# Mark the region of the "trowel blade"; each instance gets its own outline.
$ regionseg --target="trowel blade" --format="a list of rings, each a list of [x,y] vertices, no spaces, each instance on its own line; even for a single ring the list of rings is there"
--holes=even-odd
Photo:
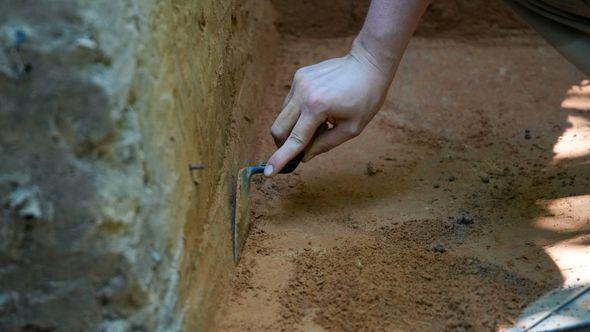
[[[263,173],[266,164],[262,163],[261,164],[240,169],[238,173],[234,202],[231,228],[233,253],[234,262],[238,262],[240,253],[245,242],[249,229],[250,223],[249,206],[250,202],[249,197],[250,180],[252,175]],[[286,174],[293,172],[297,167],[304,157],[304,153],[302,152],[287,163],[279,173]]]
[[[249,210],[250,206],[249,192],[251,175],[260,173],[264,170],[263,166],[250,166],[241,169],[238,173],[235,196],[234,207],[234,214],[232,220],[232,241],[234,262],[238,261],[240,253],[244,245],[250,224],[250,217]]]

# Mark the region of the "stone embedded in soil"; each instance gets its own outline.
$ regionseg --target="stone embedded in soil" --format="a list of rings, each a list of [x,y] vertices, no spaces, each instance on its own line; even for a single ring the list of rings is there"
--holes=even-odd
[[[488,183],[490,182],[490,178],[489,175],[485,174],[480,174],[480,178],[482,182],[487,184]]]
[[[456,217],[456,222],[463,225],[470,225],[474,223],[475,219],[475,217],[471,214],[467,212],[461,212],[457,218]]]
[[[524,136],[524,137],[526,140],[530,140],[531,138],[531,134],[529,129],[525,129]]]
[[[447,249],[444,245],[440,243],[436,243],[431,246],[431,250],[438,253],[444,253],[448,250]]]
[[[370,163],[367,163],[365,173],[368,176],[373,176],[382,171],[380,170],[375,168],[375,167],[372,162],[368,162]]]

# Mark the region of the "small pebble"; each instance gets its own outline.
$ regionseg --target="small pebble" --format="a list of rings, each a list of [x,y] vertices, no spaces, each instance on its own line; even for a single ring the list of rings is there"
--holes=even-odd
[[[474,223],[474,217],[469,214],[465,212],[459,215],[456,220],[457,220],[457,223],[465,225],[469,225]]]
[[[435,243],[431,248],[434,252],[441,253],[443,253],[447,251],[446,247],[444,245],[440,243]]]
[[[525,129],[524,138],[528,140],[532,139],[531,138],[531,134],[529,129]]]
[[[484,174],[485,175],[480,175],[480,178],[483,183],[489,183],[490,181],[490,180],[489,176]]]
[[[374,164],[370,162],[366,165],[365,175],[369,176],[373,176],[380,172],[381,170],[375,168]]]

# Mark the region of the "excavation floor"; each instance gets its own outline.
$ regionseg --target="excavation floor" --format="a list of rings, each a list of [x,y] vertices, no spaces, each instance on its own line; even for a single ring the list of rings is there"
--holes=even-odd
[[[590,166],[590,86],[583,75],[534,35],[500,40],[471,41],[414,39],[400,67],[384,107],[359,137],[301,166],[294,174],[270,179],[257,178],[253,188],[252,229],[237,270],[231,298],[222,308],[218,329],[226,331],[296,330],[315,331],[401,330],[416,331],[465,330],[497,330],[513,325],[525,307],[556,286],[586,284],[590,275]],[[271,139],[266,133],[289,89],[291,77],[298,67],[343,54],[352,39],[308,39],[284,38],[276,65],[276,80],[270,85],[263,117],[260,161],[273,150]]]

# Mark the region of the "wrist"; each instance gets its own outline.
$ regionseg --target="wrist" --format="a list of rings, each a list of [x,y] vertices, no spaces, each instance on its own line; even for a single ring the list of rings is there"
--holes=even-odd
[[[389,77],[393,77],[401,58],[402,53],[391,47],[391,45],[384,45],[384,41],[361,31],[361,32],[354,40],[351,50],[351,54],[363,57],[385,75]]]

